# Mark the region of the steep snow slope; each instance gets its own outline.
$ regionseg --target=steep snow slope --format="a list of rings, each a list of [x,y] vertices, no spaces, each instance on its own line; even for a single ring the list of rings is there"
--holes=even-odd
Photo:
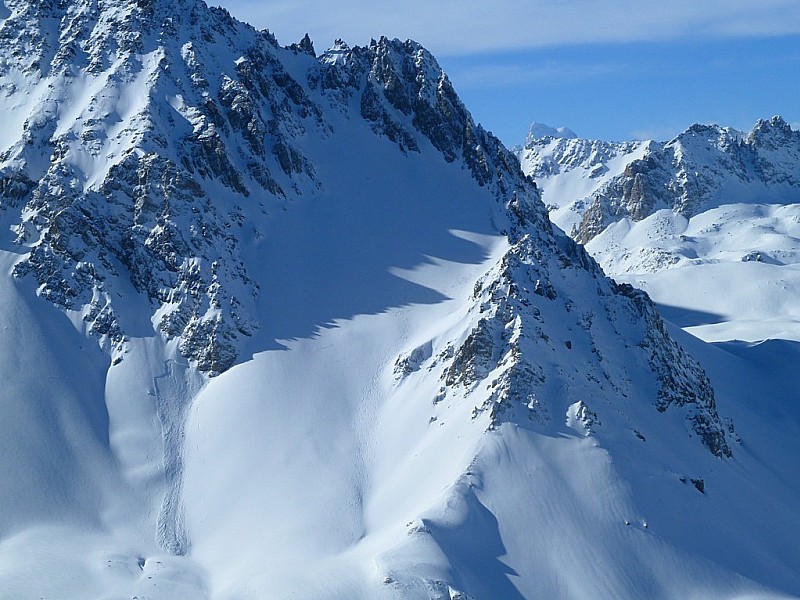
[[[537,189],[502,145],[473,122],[433,57],[416,43],[382,39],[360,49],[341,42],[318,58],[308,38],[290,47],[194,0],[59,3],[4,0],[0,84],[7,123],[0,159],[4,329],[0,368],[12,383],[2,401],[2,440],[9,459],[1,473],[0,592],[11,598],[426,598],[775,597],[800,593],[796,476],[783,457],[797,455],[797,413],[788,402],[775,425],[744,386],[714,388],[705,371],[672,338],[646,295],[607,279],[581,248],[551,226]],[[751,350],[736,346],[710,363],[717,378]],[[766,390],[794,392],[743,368]],[[750,517],[753,505],[765,507],[756,524]]]

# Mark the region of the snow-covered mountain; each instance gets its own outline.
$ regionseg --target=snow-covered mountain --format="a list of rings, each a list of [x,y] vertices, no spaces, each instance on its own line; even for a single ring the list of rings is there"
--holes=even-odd
[[[784,457],[798,454],[797,413],[792,403],[766,411],[747,392],[794,396],[784,379],[764,376],[750,358],[719,352],[666,325],[645,293],[608,279],[581,247],[551,225],[535,183],[523,174],[515,157],[473,120],[433,57],[416,43],[384,39],[353,49],[340,41],[318,57],[308,37],[290,47],[196,0],[40,1],[3,0],[0,4],[0,221],[2,329],[0,333],[0,370],[7,387],[0,403],[0,596],[12,598],[358,598],[715,597],[800,595],[796,475]],[[708,374],[681,344],[704,358]]]
[[[537,140],[545,137],[571,139],[579,137],[573,131],[568,128],[564,127],[553,128],[545,124],[534,122],[529,128],[527,140]]]
[[[650,150],[651,142],[610,142],[580,138],[573,133],[563,135],[558,131],[566,128],[555,129],[534,123],[530,130],[524,146],[515,150],[523,171],[535,180],[544,193],[544,200],[550,213],[550,218],[563,230],[577,236],[584,215],[591,205],[592,197],[621,175],[628,164],[645,156]]]
[[[615,143],[546,137],[530,138],[519,153],[525,172],[537,176],[552,219],[575,238],[586,243],[587,250],[599,261],[606,273],[646,289],[660,303],[709,316],[706,320],[675,318],[691,327],[692,332],[710,341],[737,339],[756,341],[772,338],[798,340],[795,270],[800,262],[797,222],[800,206],[800,134],[779,117],[759,121],[748,134],[714,125],[694,125],[668,143],[644,142]],[[569,147],[598,149],[570,155],[557,149]]]
[[[524,146],[517,151],[524,172],[537,179],[546,191],[545,199],[557,224],[582,243],[587,243],[612,223],[626,218],[638,222],[666,207],[687,218],[724,204],[761,202],[784,204],[800,196],[800,132],[794,131],[780,116],[767,120],[760,120],[749,134],[715,125],[696,124],[669,142],[609,142],[577,138],[572,132],[561,136],[557,130],[534,124]]]

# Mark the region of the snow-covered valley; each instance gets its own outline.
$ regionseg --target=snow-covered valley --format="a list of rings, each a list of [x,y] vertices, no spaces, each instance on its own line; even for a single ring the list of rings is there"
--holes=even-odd
[[[637,223],[623,221],[611,226],[587,245],[587,249],[603,262],[605,270],[621,281],[627,281],[646,291],[666,309],[665,316],[708,342],[740,340],[752,342],[774,339],[800,341],[800,278],[800,242],[798,224],[800,204],[775,205],[734,204],[706,211],[688,220],[668,210],[662,210]]]
[[[606,278],[592,258],[547,219],[552,188],[525,177],[511,152],[474,122],[433,57],[416,43],[381,38],[365,48],[338,43],[318,57],[308,38],[290,47],[195,0],[50,3],[0,2],[0,111],[7,126],[0,133],[0,369],[5,385],[0,404],[0,599],[183,600],[306,599],[783,598],[800,596],[796,458],[800,453],[800,401],[795,371],[800,337],[761,335],[770,328],[793,330],[794,208],[746,204],[684,218],[666,209],[638,221],[616,221],[587,244],[603,267],[654,294],[666,322],[644,293]],[[660,271],[639,269],[636,252],[655,252],[653,230],[665,253],[683,258]],[[602,181],[610,182],[625,157],[643,158],[645,149],[635,143],[615,155]],[[576,180],[552,189],[588,195],[594,188]],[[705,274],[702,286],[682,276],[682,263]]]

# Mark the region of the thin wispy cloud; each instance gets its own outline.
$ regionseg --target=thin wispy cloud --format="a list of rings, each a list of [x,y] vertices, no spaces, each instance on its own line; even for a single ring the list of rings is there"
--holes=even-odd
[[[617,0],[567,0],[559,2],[548,0],[500,0],[490,5],[482,0],[408,0],[401,4],[393,0],[346,0],[324,4],[307,0],[279,1],[245,0],[216,0],[236,15],[258,27],[267,28],[275,32],[283,43],[290,43],[308,31],[321,49],[339,36],[351,43],[363,44],[380,35],[416,39],[440,55],[455,55],[571,44],[606,42],[660,41],[683,38],[710,39],[732,37],[756,37],[800,34],[800,3],[795,0],[675,0],[668,2]]]

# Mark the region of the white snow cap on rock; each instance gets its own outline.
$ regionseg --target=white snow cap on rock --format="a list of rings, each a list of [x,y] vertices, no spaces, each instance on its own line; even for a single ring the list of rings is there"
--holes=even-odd
[[[566,127],[560,127],[554,128],[548,125],[541,123],[535,122],[531,124],[527,138],[529,140],[539,139],[547,137],[566,139],[574,139],[578,137],[572,130]]]

